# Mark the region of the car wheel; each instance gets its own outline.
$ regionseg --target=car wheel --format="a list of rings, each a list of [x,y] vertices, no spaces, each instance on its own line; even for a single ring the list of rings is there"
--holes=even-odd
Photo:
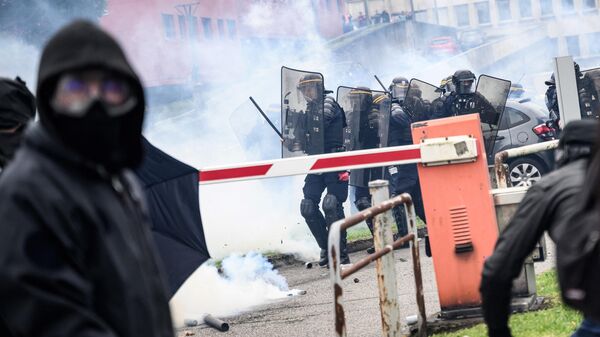
[[[542,177],[547,171],[544,165],[540,163],[537,159],[524,157],[526,158],[519,158],[513,161],[509,165],[509,178],[512,186],[530,186],[539,181]]]

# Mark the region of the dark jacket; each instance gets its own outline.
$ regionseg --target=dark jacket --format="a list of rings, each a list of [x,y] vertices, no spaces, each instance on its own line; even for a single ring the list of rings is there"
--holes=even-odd
[[[510,312],[510,304],[512,280],[517,277],[527,256],[532,252],[537,242],[546,230],[554,241],[565,233],[566,227],[565,220],[570,218],[578,209],[579,200],[576,196],[580,193],[584,180],[592,141],[595,136],[596,123],[589,121],[576,121],[566,129],[561,142],[567,141],[570,149],[561,160],[561,167],[543,178],[531,187],[519,205],[508,226],[500,235],[493,253],[486,261],[484,266],[481,285],[482,305],[485,320],[488,326],[490,337],[499,336],[511,336],[508,327],[508,319]],[[582,147],[588,150],[577,151]],[[587,145],[580,145],[585,141]]]
[[[0,276],[0,313],[15,336],[172,336],[172,326],[169,313],[167,292],[157,260],[147,220],[141,206],[141,195],[137,183],[129,171],[110,177],[86,166],[71,152],[66,149],[38,125],[28,131],[22,148],[0,179]]]
[[[13,336],[173,336],[166,286],[157,262],[154,245],[142,203],[142,194],[129,168],[133,165],[139,143],[141,148],[141,122],[143,118],[144,102],[140,84],[117,44],[107,35],[89,23],[78,22],[65,28],[51,40],[43,53],[38,82],[38,106],[42,122],[27,131],[22,147],[0,178],[0,318]],[[126,136],[119,138],[129,143],[114,151],[133,154],[128,161],[118,162],[124,166],[110,174],[96,163],[78,152],[76,144],[69,144],[60,134],[55,114],[48,105],[53,85],[62,72],[90,67],[101,68],[122,74],[132,81],[139,104],[121,120]]]
[[[400,104],[395,103],[392,105],[392,109],[390,119],[389,131],[388,138],[388,145],[390,146],[409,145],[413,143],[412,141],[411,124],[413,120],[412,116],[408,113],[399,105]]]

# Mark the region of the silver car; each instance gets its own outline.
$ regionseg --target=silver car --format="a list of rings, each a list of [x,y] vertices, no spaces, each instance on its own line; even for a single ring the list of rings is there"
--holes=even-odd
[[[519,101],[515,100],[508,100],[500,124],[493,150],[492,155],[488,156],[488,164],[493,165],[494,156],[497,152],[508,149],[555,139],[556,135],[556,131],[545,123],[549,120],[547,111],[538,105],[533,103],[528,99],[523,99]],[[552,170],[554,166],[554,156],[551,150],[520,157],[512,158],[507,161],[509,168],[509,178],[513,186],[529,186],[539,180],[545,174]]]

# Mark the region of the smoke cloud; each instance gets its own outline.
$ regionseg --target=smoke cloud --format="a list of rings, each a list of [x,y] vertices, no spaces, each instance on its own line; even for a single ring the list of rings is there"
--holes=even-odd
[[[244,256],[234,254],[222,261],[221,274],[213,263],[207,262],[196,270],[173,297],[170,302],[174,324],[178,327],[184,326],[184,319],[197,319],[208,313],[220,317],[227,317],[266,303],[286,299],[290,295],[298,294],[298,290],[290,290],[286,281],[263,256],[254,252],[250,252]]]

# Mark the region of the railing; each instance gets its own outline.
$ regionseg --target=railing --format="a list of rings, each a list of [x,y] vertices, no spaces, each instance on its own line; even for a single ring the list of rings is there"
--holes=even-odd
[[[494,167],[497,184],[497,188],[507,188],[508,186],[507,178],[508,174],[504,166],[504,162],[509,158],[517,157],[553,149],[557,148],[558,144],[558,139],[550,141],[514,148],[498,152],[495,156],[495,163]]]
[[[416,288],[416,299],[418,307],[418,337],[427,336],[427,327],[423,287],[419,253],[418,240],[414,207],[410,195],[406,193],[388,200],[389,196],[388,181],[378,180],[369,183],[374,206],[332,224],[329,233],[328,247],[330,274],[333,283],[334,297],[335,332],[337,336],[346,336],[346,325],[344,309],[342,301],[343,289],[342,280],[375,261],[378,281],[381,317],[384,336],[401,336],[400,312],[398,302],[395,266],[393,251],[407,242],[411,243],[413,266]],[[374,228],[374,243],[376,251],[343,270],[340,264],[340,236],[341,232],[371,217],[375,217]],[[393,218],[390,209],[401,204],[404,205],[409,230],[409,234],[393,242],[392,230]]]

